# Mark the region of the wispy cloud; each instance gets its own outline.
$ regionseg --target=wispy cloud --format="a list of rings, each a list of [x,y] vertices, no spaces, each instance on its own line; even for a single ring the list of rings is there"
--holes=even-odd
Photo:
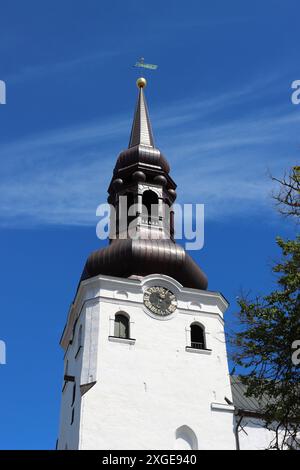
[[[173,177],[178,184],[178,195],[181,202],[206,203],[206,217],[215,219],[235,215],[263,213],[269,205],[270,182],[266,174],[267,169],[278,173],[295,162],[300,115],[291,107],[266,106],[264,98],[271,89],[265,82],[257,82],[237,91],[209,97],[194,97],[184,102],[171,104],[162,111],[154,109],[151,114],[158,139],[158,145],[167,156],[171,164]],[[124,116],[107,116],[105,121],[89,123],[36,136],[31,136],[18,142],[3,144],[0,148],[2,167],[0,182],[1,199],[0,204],[0,222],[2,226],[27,226],[43,224],[89,225],[96,223],[95,210],[98,204],[106,200],[106,192],[118,152],[126,146],[131,124]],[[251,102],[258,99],[260,93],[261,103],[251,107]]]
[[[46,75],[51,76],[61,74],[75,69],[82,68],[90,64],[101,64],[108,58],[118,55],[120,53],[112,49],[107,51],[102,51],[95,53],[78,56],[70,59],[62,60],[55,62],[47,62],[37,65],[25,65],[16,72],[6,77],[6,80],[12,83],[20,83],[28,80],[39,79]]]

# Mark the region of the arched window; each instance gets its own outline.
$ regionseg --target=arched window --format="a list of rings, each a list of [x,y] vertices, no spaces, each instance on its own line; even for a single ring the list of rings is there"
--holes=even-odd
[[[204,349],[206,348],[205,341],[205,334],[204,327],[197,323],[193,323],[192,325],[191,323],[191,347],[197,349]]]
[[[142,199],[142,206],[143,204],[142,211],[144,217],[148,216],[148,223],[149,223],[155,219],[158,219],[158,203],[159,205],[158,197],[156,193],[150,190],[146,190],[143,194]]]
[[[114,329],[114,336],[120,338],[128,339],[130,338],[129,331],[129,318],[127,314],[123,312],[122,312],[115,314]]]
[[[198,441],[196,435],[193,430],[189,427],[185,425],[180,427],[176,430],[175,437],[175,442],[174,449],[181,450],[198,450]]]

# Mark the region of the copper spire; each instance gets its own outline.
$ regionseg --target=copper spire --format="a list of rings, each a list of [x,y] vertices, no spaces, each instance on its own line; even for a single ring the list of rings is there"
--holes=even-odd
[[[147,85],[146,79],[140,77],[137,81],[137,85],[139,89],[139,93],[136,107],[134,117],[129,144],[129,148],[139,145],[143,145],[154,148],[154,141],[152,129],[147,106],[146,100],[143,89]]]
[[[182,286],[205,290],[207,286],[207,278],[200,268],[186,252],[182,246],[176,244],[173,235],[173,219],[164,208],[165,204],[171,207],[176,198],[176,184],[169,174],[170,168],[167,161],[159,149],[154,147],[154,141],[148,111],[143,89],[146,84],[145,78],[138,78],[137,83],[139,92],[128,149],[122,151],[118,157],[108,190],[109,195],[108,200],[117,210],[111,213],[111,227],[110,242],[108,246],[97,250],[90,255],[86,263],[81,280],[100,275],[106,275],[127,278],[134,276],[146,276],[150,274],[158,273],[175,278]],[[142,210],[129,220],[128,208],[135,204],[142,209],[141,204],[154,200],[153,195],[162,215],[143,216]],[[123,209],[121,200],[122,196],[127,196],[127,206]],[[131,237],[131,230],[130,225],[136,229],[135,234],[138,236]]]

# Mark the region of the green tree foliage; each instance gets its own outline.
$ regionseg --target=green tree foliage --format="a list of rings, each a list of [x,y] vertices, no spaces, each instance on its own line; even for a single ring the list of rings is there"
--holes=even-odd
[[[266,427],[275,431],[274,438],[270,444],[270,448],[283,449],[296,447],[300,433],[300,258],[300,237],[296,236],[295,240],[284,240],[278,236],[276,241],[282,252],[282,260],[273,266],[273,271],[276,275],[276,290],[265,296],[252,299],[245,297],[238,300],[240,309],[238,315],[241,328],[233,337],[234,352],[233,357],[236,363],[246,369],[246,375],[241,376],[242,381],[247,387],[247,395],[252,396],[260,400],[264,397],[263,403],[268,402],[261,409],[264,418]],[[280,212],[296,219],[300,216],[299,198],[300,181],[298,168],[293,168],[288,179],[278,180],[280,184],[280,189],[276,196],[276,200],[280,205]]]

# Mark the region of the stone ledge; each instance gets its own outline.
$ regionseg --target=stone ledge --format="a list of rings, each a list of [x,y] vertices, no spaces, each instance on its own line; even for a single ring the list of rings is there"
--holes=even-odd
[[[187,346],[185,347],[187,348],[185,348],[187,352],[196,353],[201,354],[208,355],[212,354],[212,350],[210,349],[200,349],[194,348]]]
[[[231,405],[223,403],[218,403],[212,402],[211,405],[211,409],[214,410],[221,411],[234,412],[235,409],[233,405]]]
[[[109,336],[108,339],[109,341],[113,342],[117,342],[127,344],[135,344],[136,340],[137,339],[127,338],[121,338],[113,336]]]

